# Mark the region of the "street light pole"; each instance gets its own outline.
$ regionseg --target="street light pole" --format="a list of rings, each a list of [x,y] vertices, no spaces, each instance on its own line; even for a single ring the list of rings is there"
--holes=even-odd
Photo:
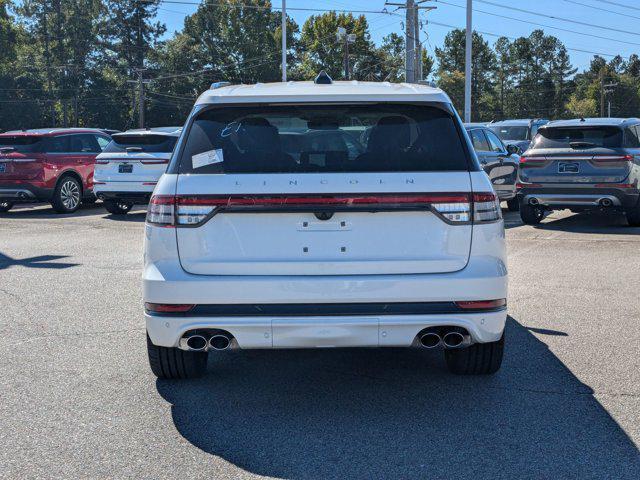
[[[281,21],[282,41],[282,58],[281,62],[282,78],[282,82],[287,82],[287,36],[286,13],[286,0],[282,0],[282,17]]]
[[[473,34],[472,25],[472,0],[467,0],[466,27],[465,58],[465,84],[464,107],[464,119],[466,123],[471,122],[471,88],[472,66],[472,32]]]

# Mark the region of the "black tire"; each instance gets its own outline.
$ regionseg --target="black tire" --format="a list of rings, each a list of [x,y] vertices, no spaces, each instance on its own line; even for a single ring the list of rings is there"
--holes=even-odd
[[[105,200],[103,203],[106,210],[110,213],[116,215],[124,215],[128,213],[131,209],[133,205],[129,203],[112,200]]]
[[[208,352],[194,352],[184,351],[180,349],[157,346],[152,343],[147,334],[147,348],[150,367],[155,376],[162,379],[185,379],[201,377],[206,371]]]
[[[5,213],[9,211],[15,205],[11,202],[5,201],[0,201],[0,213]]]
[[[544,217],[544,211],[541,207],[533,206],[526,204],[520,203],[519,207],[520,211],[520,215],[523,222],[528,225],[536,225],[540,223]]]
[[[632,227],[636,227],[640,226],[640,205],[639,205],[634,208],[626,211],[625,214],[628,224]]]
[[[58,182],[54,191],[53,197],[51,201],[51,205],[56,212],[66,214],[75,212],[82,205],[82,186],[78,180],[74,177],[69,175],[64,175]]]
[[[481,343],[477,343],[465,348],[457,349],[448,349],[444,350],[446,363],[448,368],[451,373],[461,375],[486,375],[496,373],[500,368],[502,363],[504,347],[504,332],[502,336],[497,342]]]
[[[507,201],[507,204],[508,210],[514,212],[519,211],[520,207],[518,199],[515,197]]]

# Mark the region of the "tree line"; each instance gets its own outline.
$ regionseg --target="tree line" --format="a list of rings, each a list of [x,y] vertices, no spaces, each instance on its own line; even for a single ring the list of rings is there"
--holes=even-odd
[[[281,13],[273,9],[270,0],[229,0],[201,3],[193,14],[186,16],[183,29],[167,36],[167,28],[158,19],[160,0],[0,0],[0,130],[69,125],[124,129],[137,126],[139,78],[145,78],[146,113],[148,126],[182,124],[196,97],[214,81],[246,83],[280,81]],[[534,117],[557,118],[601,115],[603,106],[611,104],[612,116],[637,116],[640,105],[640,58],[636,55],[609,59],[594,56],[588,69],[579,73],[572,65],[566,46],[558,39],[538,29],[526,37],[512,39],[501,37],[491,45],[480,33],[473,33],[472,120],[477,121]],[[393,33],[384,37],[378,46],[373,42],[367,17],[344,13],[328,12],[310,16],[301,27],[287,17],[288,77],[292,80],[311,80],[323,68],[335,79],[344,79],[343,44],[335,38],[338,26],[357,36],[348,49],[351,79],[399,82],[404,78],[404,36]],[[423,48],[423,74],[432,79],[450,95],[457,108],[462,109],[464,94],[464,30],[452,30],[430,56]]]

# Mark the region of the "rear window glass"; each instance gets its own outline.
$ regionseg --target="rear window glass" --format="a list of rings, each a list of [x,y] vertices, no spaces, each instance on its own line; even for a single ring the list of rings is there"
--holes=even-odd
[[[127,148],[148,153],[171,153],[177,141],[177,137],[173,136],[159,135],[134,135],[116,134],[112,136],[112,140],[103,151],[106,153],[118,153],[127,151]]]
[[[0,136],[0,152],[9,152],[32,153],[38,151],[43,137],[37,136]]]
[[[529,126],[492,126],[488,127],[503,140],[528,140],[529,130]]]
[[[192,124],[183,152],[179,169],[181,173],[271,173],[432,171],[459,171],[468,169],[465,145],[456,127],[456,120],[448,113],[436,107],[424,105],[387,104],[341,105],[293,105],[214,108],[201,113]]]
[[[534,141],[534,148],[596,148],[600,147],[615,148],[622,146],[623,132],[620,128],[603,126],[604,127],[558,127],[542,128],[538,130],[538,133]]]

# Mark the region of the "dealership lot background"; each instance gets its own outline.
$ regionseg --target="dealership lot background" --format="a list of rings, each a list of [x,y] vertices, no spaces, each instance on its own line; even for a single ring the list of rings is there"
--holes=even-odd
[[[140,277],[144,214],[142,208],[123,218],[110,217],[101,207],[85,208],[72,216],[54,216],[48,206],[26,206],[2,217],[0,224],[0,288],[2,347],[0,355],[0,478],[97,477],[320,478],[520,477],[525,478],[638,478],[640,467],[640,383],[638,281],[640,258],[640,229],[627,227],[623,217],[554,213],[537,228],[522,225],[517,214],[505,212],[510,274],[508,340],[503,367],[495,376],[471,378],[447,375],[440,353],[423,350],[233,351],[213,355],[205,378],[184,382],[156,381],[148,369],[141,315]]]

